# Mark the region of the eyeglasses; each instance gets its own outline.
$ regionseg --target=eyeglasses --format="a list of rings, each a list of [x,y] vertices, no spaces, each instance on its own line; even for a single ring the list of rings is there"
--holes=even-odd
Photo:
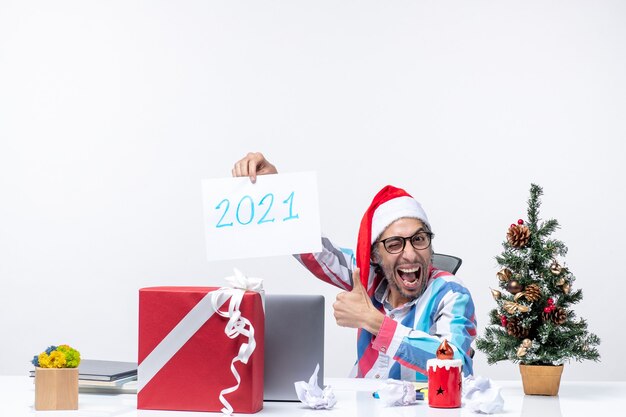
[[[382,243],[389,254],[397,254],[404,251],[407,239],[409,240],[413,248],[420,250],[428,248],[434,235],[433,233],[427,232],[421,230],[409,237],[395,236],[375,242],[376,243]]]

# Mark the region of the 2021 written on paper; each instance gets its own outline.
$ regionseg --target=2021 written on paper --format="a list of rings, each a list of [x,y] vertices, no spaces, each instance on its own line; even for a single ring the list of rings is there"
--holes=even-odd
[[[259,176],[253,185],[248,177],[208,179],[202,180],[203,209],[208,261],[262,257],[321,251],[321,236],[316,172],[293,173]]]

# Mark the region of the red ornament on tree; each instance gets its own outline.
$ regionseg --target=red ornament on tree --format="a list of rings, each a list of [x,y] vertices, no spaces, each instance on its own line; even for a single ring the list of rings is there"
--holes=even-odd
[[[506,327],[508,322],[506,316],[502,315],[501,316],[501,323],[503,327]]]
[[[523,225],[524,223],[525,222],[521,219],[518,219],[517,223],[519,224],[517,225]]]

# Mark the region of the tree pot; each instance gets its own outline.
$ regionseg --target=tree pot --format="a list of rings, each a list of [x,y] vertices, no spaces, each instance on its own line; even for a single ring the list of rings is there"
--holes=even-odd
[[[79,375],[78,368],[44,368],[36,367],[35,372],[35,410],[74,410],[78,409],[78,380]]]
[[[561,375],[563,371],[563,365],[553,366],[555,365],[526,365],[520,364],[519,366],[523,384],[524,393],[527,395],[536,395],[557,396],[559,390]]]

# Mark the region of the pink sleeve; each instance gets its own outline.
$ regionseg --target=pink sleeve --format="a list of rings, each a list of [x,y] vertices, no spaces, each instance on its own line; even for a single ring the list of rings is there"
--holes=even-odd
[[[372,346],[375,350],[377,350],[383,353],[386,353],[393,339],[398,323],[389,317],[385,316],[382,324],[377,336],[373,339]]]

